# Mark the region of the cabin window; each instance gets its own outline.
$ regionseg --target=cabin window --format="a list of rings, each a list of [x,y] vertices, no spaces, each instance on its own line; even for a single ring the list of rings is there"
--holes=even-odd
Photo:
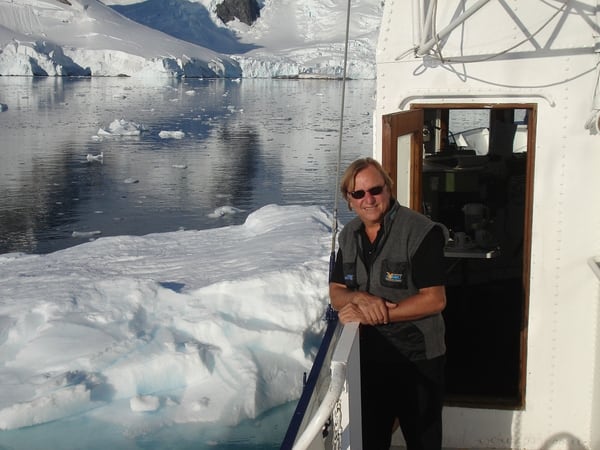
[[[383,137],[383,164],[396,183],[398,199],[448,227],[452,238],[445,250],[447,265],[447,307],[444,313],[447,329],[447,403],[464,406],[520,408],[524,406],[526,330],[530,229],[530,203],[532,184],[535,119],[535,105],[499,105],[480,107],[469,105],[414,105],[412,111],[384,116]]]

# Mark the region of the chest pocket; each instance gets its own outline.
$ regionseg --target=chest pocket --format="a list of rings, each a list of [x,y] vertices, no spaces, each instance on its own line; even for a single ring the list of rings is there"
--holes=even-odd
[[[382,286],[390,288],[403,289],[407,289],[408,287],[409,266],[408,262],[403,262],[384,260],[382,264],[381,279],[380,281]]]

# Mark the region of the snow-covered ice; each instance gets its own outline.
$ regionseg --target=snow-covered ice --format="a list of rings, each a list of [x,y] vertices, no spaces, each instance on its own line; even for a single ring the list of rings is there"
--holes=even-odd
[[[212,212],[208,214],[208,217],[215,218],[223,217],[223,216],[227,215],[231,215],[243,212],[241,209],[230,206],[222,206],[217,208]]]
[[[179,130],[172,131],[168,130],[161,130],[158,134],[158,136],[162,139],[182,139],[185,137],[185,133],[183,131]]]
[[[193,4],[171,2],[131,0],[109,0],[94,2],[75,0],[64,2],[49,0],[0,1],[0,75],[99,76],[127,76],[143,78],[180,77],[313,77],[340,77],[343,72],[345,30],[347,2],[327,2],[320,0],[262,0],[261,16],[251,27],[237,20],[223,24],[216,14],[216,6],[221,0],[189,0]],[[360,0],[351,6],[347,75],[356,79],[375,79],[375,48],[382,12],[382,0]],[[143,18],[157,21],[142,25],[116,12],[112,7],[116,7],[125,14],[130,6]],[[191,22],[182,23],[184,17]]]
[[[71,235],[74,238],[93,238],[98,236],[102,234],[103,233],[99,230],[96,230],[92,231],[73,231]]]
[[[139,136],[144,129],[143,125],[122,118],[120,119],[116,119],[111,122],[107,128],[100,128],[97,134],[100,137],[123,136]]]
[[[243,225],[204,230],[190,230],[141,236],[105,237],[48,255],[4,254],[0,258],[0,430],[10,430],[84,414],[119,427],[126,433],[135,433],[134,426],[144,414],[146,426],[165,426],[176,423],[208,423],[233,424],[300,397],[303,372],[308,371],[324,326],[323,317],[327,302],[327,270],[332,216],[317,206],[286,206],[268,205],[250,214]]]
[[[103,162],[104,155],[103,152],[98,153],[100,154],[94,154],[88,153],[86,156],[86,161],[89,162]]]
[[[197,77],[240,76],[239,66],[229,58],[211,50],[173,37],[127,19],[101,3],[76,0],[61,2],[49,0],[24,0],[16,2],[0,1],[0,74],[5,75],[95,76],[177,77],[186,76]]]

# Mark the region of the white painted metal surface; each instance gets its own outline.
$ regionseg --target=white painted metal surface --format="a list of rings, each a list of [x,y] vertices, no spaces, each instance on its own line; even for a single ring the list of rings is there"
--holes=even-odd
[[[322,432],[330,418],[334,418],[333,423],[329,425],[329,433],[340,433],[333,438],[337,443],[336,448],[347,449],[352,448],[356,449],[362,447],[360,404],[360,381],[358,327],[358,323],[350,323],[343,328],[331,360],[330,368],[331,372],[330,381],[327,391],[317,410],[306,427],[297,439],[293,447],[294,450],[319,449],[325,448]]]
[[[574,449],[600,449],[600,316],[599,281],[587,267],[590,257],[600,254],[600,209],[597,198],[600,188],[600,136],[597,131],[600,108],[599,78],[600,70],[600,2],[596,0],[566,1],[549,0],[435,1],[412,1],[412,13],[405,0],[385,0],[378,50],[377,103],[375,117],[374,156],[381,161],[382,115],[408,109],[412,103],[532,103],[537,105],[537,121],[533,197],[532,238],[528,323],[526,391],[525,407],[520,410],[503,410],[449,407],[444,410],[444,446],[452,448]],[[472,15],[449,31],[464,11],[473,11]],[[435,30],[444,30],[445,36],[436,35]],[[398,199],[406,204],[408,196]]]
[[[589,264],[592,269],[592,270],[599,280],[600,282],[600,257],[596,256],[598,257],[593,257],[588,260]]]

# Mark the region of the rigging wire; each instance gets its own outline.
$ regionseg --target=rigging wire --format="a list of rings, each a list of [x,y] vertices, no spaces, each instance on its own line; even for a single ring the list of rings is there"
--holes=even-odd
[[[432,59],[438,59],[442,64],[447,63],[466,63],[483,62],[491,60],[507,54],[525,43],[530,42],[540,33],[560,14],[565,12],[567,7],[567,1],[560,8],[556,8],[555,12],[535,31],[513,45],[503,50],[487,56],[479,58],[472,58],[450,57],[444,58],[442,54],[442,49],[440,45],[441,40],[437,33],[434,29],[436,48],[435,55],[429,54]]]
[[[340,180],[341,161],[344,123],[345,92],[347,73],[349,38],[351,0],[348,0],[347,6],[346,19],[345,41],[342,80],[342,86],[340,112],[340,117],[337,158],[334,194],[334,201],[332,229],[331,251],[329,265],[329,282],[331,279],[335,262],[335,257],[336,241],[338,229],[338,212],[339,196],[340,192],[338,188]]]

